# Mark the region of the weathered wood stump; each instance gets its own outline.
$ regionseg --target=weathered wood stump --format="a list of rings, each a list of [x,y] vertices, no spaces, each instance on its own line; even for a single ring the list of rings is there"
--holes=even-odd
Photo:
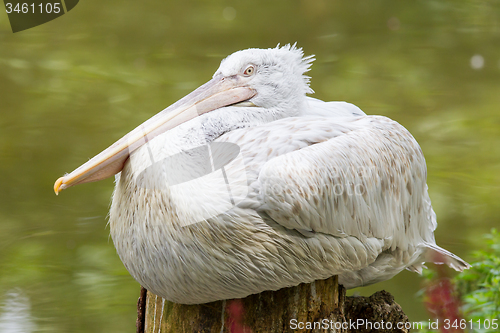
[[[409,332],[406,330],[396,330],[397,322],[405,322],[409,320],[388,292],[378,292],[369,298],[361,297],[346,297],[344,287],[338,285],[337,276],[276,291],[267,291],[240,299],[226,300],[197,305],[183,305],[170,302],[149,292],[145,295],[144,288],[138,303],[138,332],[153,333],[209,332],[234,333],[246,333],[317,332],[359,332],[360,326],[355,330],[350,322],[360,319],[373,322],[383,320],[386,326],[388,321],[393,321],[392,329],[387,332]],[[366,330],[361,332],[386,332],[380,329]]]

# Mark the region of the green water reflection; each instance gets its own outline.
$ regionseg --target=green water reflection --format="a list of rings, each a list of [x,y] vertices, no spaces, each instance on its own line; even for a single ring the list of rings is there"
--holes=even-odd
[[[465,258],[470,251],[481,247],[480,235],[499,224],[500,168],[500,3],[496,1],[273,1],[216,1],[132,2],[87,0],[79,3],[69,14],[39,27],[15,34],[11,33],[6,14],[0,14],[0,303],[7,304],[14,295],[23,301],[37,331],[64,332],[120,332],[133,330],[139,286],[128,274],[117,257],[106,227],[106,216],[113,185],[112,180],[83,185],[56,197],[52,190],[54,179],[79,165],[140,123],[210,78],[222,58],[236,50],[251,47],[273,47],[278,43],[298,42],[308,54],[315,53],[317,59],[310,73],[315,97],[327,100],[345,100],[360,106],[366,113],[386,115],[406,126],[421,144],[428,163],[428,181],[439,224],[436,237],[440,245]],[[404,272],[390,281],[355,291],[365,295],[383,288],[394,294],[412,321],[430,318],[415,296],[422,280],[417,274]]]

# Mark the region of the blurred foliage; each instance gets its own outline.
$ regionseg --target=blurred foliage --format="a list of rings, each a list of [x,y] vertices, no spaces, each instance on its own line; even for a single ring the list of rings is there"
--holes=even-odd
[[[486,243],[489,249],[474,252],[473,257],[474,262],[471,269],[463,272],[455,277],[458,291],[463,295],[464,304],[463,309],[465,315],[474,321],[488,319],[500,319],[500,234],[496,229],[492,229],[490,234],[485,235]]]
[[[469,326],[472,320],[472,332],[491,332],[496,330],[491,326],[495,318],[497,323],[500,327],[500,234],[496,229],[492,229],[489,234],[484,235],[485,243],[487,248],[483,250],[475,251],[472,256],[473,263],[471,268],[462,272],[454,277],[452,281],[455,287],[455,291],[460,297],[462,301],[461,309],[463,317]],[[429,322],[423,322],[425,329],[419,331],[423,333],[436,333],[443,331],[429,329]],[[437,278],[435,271],[426,270],[425,276],[429,282]],[[484,328],[484,323],[487,323],[488,329]]]
[[[116,254],[105,227],[108,207],[113,185],[111,180],[83,185],[55,197],[52,191],[53,182],[63,173],[71,171],[146,119],[209,79],[223,57],[237,50],[252,47],[269,47],[297,41],[307,54],[315,54],[317,60],[310,71],[315,97],[327,100],[345,100],[360,106],[366,113],[386,115],[406,126],[421,145],[427,160],[429,190],[439,221],[436,237],[438,244],[462,257],[481,246],[481,235],[499,223],[500,172],[500,86],[500,2],[494,0],[364,1],[297,0],[257,1],[232,0],[202,1],[107,1],[83,0],[67,15],[35,28],[12,35],[6,14],[0,14],[0,303],[10,290],[20,288],[29,299],[38,330],[57,332],[123,332],[134,327],[139,286],[128,274]],[[367,295],[384,288],[393,293],[412,321],[427,318],[426,310],[412,298],[422,280],[415,274],[404,272],[389,281],[355,291]],[[473,68],[470,61],[476,54],[484,60],[482,67]]]

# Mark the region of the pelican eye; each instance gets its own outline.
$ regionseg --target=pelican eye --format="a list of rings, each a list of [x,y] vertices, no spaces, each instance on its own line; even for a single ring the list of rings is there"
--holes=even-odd
[[[244,75],[248,76],[253,75],[255,70],[253,66],[249,66],[245,69],[244,74]]]

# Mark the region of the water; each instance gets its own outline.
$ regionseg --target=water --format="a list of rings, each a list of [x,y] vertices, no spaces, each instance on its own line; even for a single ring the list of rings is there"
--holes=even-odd
[[[430,193],[439,224],[436,234],[437,243],[467,260],[471,251],[482,247],[481,235],[499,224],[500,166],[500,4],[495,1],[450,1],[415,2],[385,1],[303,1],[291,3],[283,1],[154,2],[84,1],[66,15],[49,23],[20,33],[12,34],[5,14],[0,14],[0,251],[0,332],[14,332],[18,324],[9,313],[16,313],[29,327],[23,330],[61,332],[120,332],[134,329],[139,285],[129,275],[119,260],[108,236],[106,216],[113,186],[112,180],[78,186],[56,197],[51,189],[56,178],[78,166],[140,123],[209,79],[223,57],[237,50],[250,47],[268,47],[297,41],[307,54],[315,54],[317,59],[310,73],[315,97],[327,100],[345,100],[360,106],[366,113],[390,116],[409,129],[421,145],[427,160]],[[355,291],[365,295],[381,289],[391,291],[412,320],[427,320],[429,316],[415,295],[423,280],[416,274],[404,272],[392,280]]]

